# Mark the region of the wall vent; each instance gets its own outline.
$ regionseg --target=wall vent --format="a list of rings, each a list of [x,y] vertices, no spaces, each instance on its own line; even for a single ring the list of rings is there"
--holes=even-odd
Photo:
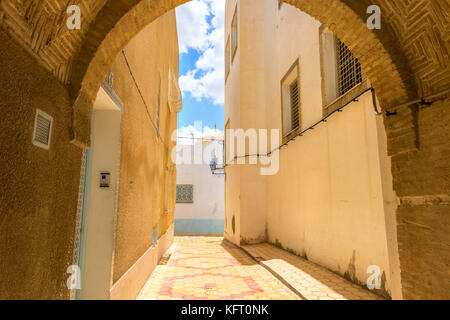
[[[51,116],[39,109],[36,109],[35,125],[34,126],[33,140],[32,141],[34,145],[48,150],[50,146],[51,139],[51,135],[53,120]]]

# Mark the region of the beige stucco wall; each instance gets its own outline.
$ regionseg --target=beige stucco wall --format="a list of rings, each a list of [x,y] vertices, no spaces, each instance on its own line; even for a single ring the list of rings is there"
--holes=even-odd
[[[70,133],[72,114],[71,102],[66,88],[62,85],[45,69],[37,64],[34,58],[7,36],[4,32],[0,30],[0,109],[2,113],[0,120],[0,289],[0,299],[69,299],[69,291],[66,286],[68,265],[72,265],[73,243],[82,150],[70,143]],[[36,107],[54,117],[51,143],[49,151],[32,145],[32,140]]]
[[[237,244],[240,244],[240,195],[241,183],[240,185],[241,168],[237,166],[230,166],[225,169],[227,175],[225,179],[225,225],[224,236],[229,240]],[[232,63],[230,65],[230,71],[225,83],[225,103],[224,118],[226,129],[235,129],[241,127],[240,114],[241,110],[240,105],[240,45],[241,41],[239,37],[240,33],[238,31],[238,47]],[[231,24],[236,6],[240,6],[237,0],[230,0],[226,2],[225,27],[225,42],[230,36],[231,28]],[[226,157],[225,161],[227,164],[228,160]]]
[[[229,129],[242,129],[261,128],[265,126],[265,113],[261,111],[261,106],[265,105],[266,98],[264,94],[265,78],[266,71],[264,66],[270,63],[270,57],[264,54],[265,36],[264,29],[265,11],[259,0],[250,0],[246,1],[226,1],[225,40],[230,35],[231,23],[236,6],[237,8],[238,34],[238,48],[231,64],[230,71],[225,87],[225,125],[229,120]],[[265,199],[265,179],[257,174],[260,167],[253,165],[233,165],[226,168],[226,189],[225,193],[226,209],[225,237],[237,244],[259,242],[265,238],[266,230],[266,204],[259,199]],[[235,220],[235,233],[233,229],[233,216]]]
[[[70,276],[66,269],[73,264],[74,238],[79,190],[82,149],[71,143],[73,108],[68,89],[42,67],[38,65],[33,57],[1,31],[0,35],[1,71],[0,79],[1,107],[3,114],[0,120],[0,175],[2,182],[0,189],[0,299],[69,299],[70,294],[65,283]],[[141,263],[153,260],[148,266],[154,266],[173,239],[173,209],[175,201],[175,167],[168,162],[169,153],[157,138],[157,134],[131,78],[122,55],[118,56],[111,69],[115,76],[113,89],[124,104],[122,119],[122,146],[117,225],[113,268],[115,285],[127,271],[128,276],[120,283],[124,289],[113,291],[111,297],[129,298],[136,294],[152,270]],[[171,11],[150,25],[125,48],[129,62],[148,106],[151,118],[157,123],[158,106],[159,76],[161,80],[159,124],[159,133],[169,147],[174,144],[170,141],[170,134],[176,127],[176,110],[168,112],[168,75],[170,66],[176,79],[178,75],[178,46],[175,13]],[[50,150],[41,149],[31,144],[36,108],[43,110],[54,118]],[[150,247],[152,240],[152,227],[158,224],[158,237],[161,241],[153,251]]]
[[[178,46],[175,11],[171,11],[153,22],[134,38],[124,49],[129,64],[147,106],[145,106],[130,74],[124,56],[120,53],[111,67],[114,78],[113,89],[123,103],[122,128],[122,143],[120,165],[120,176],[116,236],[113,270],[113,283],[115,283],[148,251],[152,244],[152,228],[157,225],[159,239],[173,224],[173,206],[166,204],[166,193],[170,192],[167,200],[169,204],[175,201],[175,167],[170,160],[170,151],[175,142],[171,140],[171,133],[176,128],[177,110],[170,111],[168,101],[169,73],[171,69],[176,80],[178,76]],[[151,269],[145,269],[137,281],[142,281],[151,273]],[[166,183],[167,178],[170,183]]]
[[[235,166],[227,170],[226,187],[226,214],[228,220],[235,207],[240,208],[240,242],[247,242],[246,235],[254,241],[268,241],[292,251],[345,276],[356,283],[365,284],[369,275],[366,271],[369,265],[378,265],[383,273],[383,288],[380,292],[398,297],[400,290],[399,284],[398,259],[392,225],[396,203],[390,172],[390,161],[386,154],[386,139],[382,120],[375,116],[370,91],[346,108],[344,112],[333,115],[327,122],[298,138],[280,151],[280,169],[276,175],[261,177],[257,166]],[[240,26],[239,34],[245,46],[240,46],[240,65],[232,65],[225,96],[225,122],[230,117],[230,123],[245,129],[251,127],[256,128],[281,129],[281,98],[280,81],[298,58],[300,63],[301,118],[303,130],[323,117],[322,103],[319,34],[320,23],[292,6],[284,4],[278,10],[278,0],[255,1],[239,1]],[[266,238],[258,239],[251,229],[266,230]],[[227,1],[227,17],[232,16],[231,1]],[[386,227],[387,221],[389,229],[389,251]],[[236,96],[240,98],[240,105],[235,104]],[[241,181],[234,175],[239,170]],[[257,197],[248,197],[247,191]],[[231,238],[228,227],[226,237]],[[240,190],[233,190],[237,183]],[[248,183],[260,180],[264,183]],[[251,3],[251,10],[245,10]]]

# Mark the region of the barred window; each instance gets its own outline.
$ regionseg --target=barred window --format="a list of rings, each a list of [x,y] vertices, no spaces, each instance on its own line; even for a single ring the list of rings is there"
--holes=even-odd
[[[297,59],[286,74],[281,81],[282,108],[283,122],[283,137],[286,138],[299,131],[301,127],[301,98],[300,83],[299,60]]]
[[[364,91],[367,86],[366,77],[357,58],[352,53],[346,45],[335,36],[331,30],[322,25],[319,30],[320,38],[320,51],[321,63],[323,115],[328,115],[341,107],[345,104],[353,99],[353,97]]]
[[[361,66],[357,58],[356,59],[348,48],[343,42],[336,38],[337,61],[338,81],[338,97],[343,95],[354,87],[362,82],[362,75]]]
[[[176,190],[176,202],[179,203],[193,203],[193,185],[191,184],[178,184]]]
[[[289,89],[290,93],[291,109],[291,129],[295,129],[299,127],[299,92],[298,79],[296,79],[290,84]]]

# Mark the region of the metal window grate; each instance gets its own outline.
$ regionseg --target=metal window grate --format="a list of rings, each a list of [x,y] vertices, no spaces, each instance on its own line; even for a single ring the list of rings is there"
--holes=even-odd
[[[351,52],[345,44],[337,38],[337,57],[338,79],[338,95],[341,96],[349,91],[358,84],[362,82],[362,75],[361,66],[357,58],[355,58]]]
[[[179,184],[181,185],[177,185],[176,194],[176,202],[179,203],[193,203],[193,185],[191,184]]]
[[[290,84],[289,88],[291,104],[291,130],[297,129],[299,126],[299,91],[298,80],[296,79]]]
[[[37,109],[36,113],[34,133],[33,136],[33,144],[43,148],[48,149],[50,145],[52,122],[53,121],[52,117],[48,115],[41,110]]]

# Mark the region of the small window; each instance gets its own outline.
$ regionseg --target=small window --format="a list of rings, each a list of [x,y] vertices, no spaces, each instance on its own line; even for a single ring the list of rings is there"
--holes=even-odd
[[[177,184],[176,195],[176,203],[193,203],[193,185],[191,184],[179,184],[178,186]]]
[[[298,59],[292,66],[283,78],[281,82],[282,107],[283,123],[283,137],[289,139],[293,135],[295,135],[301,128],[301,95],[300,88],[299,65]]]
[[[228,38],[225,49],[225,81],[227,80],[230,70],[230,37],[228,37]]]
[[[231,50],[232,60],[234,60],[234,57],[236,53],[238,45],[238,34],[237,15],[237,6],[236,8],[233,17],[231,27]]]
[[[320,29],[321,65],[323,89],[322,93],[324,109],[324,116],[339,108],[353,97],[364,90],[367,85],[366,78],[363,73],[359,61],[351,52],[345,44],[341,41],[328,29],[323,24]]]
[[[343,95],[362,82],[362,75],[361,66],[357,58],[355,58],[351,52],[345,44],[336,38],[337,61],[338,79],[337,89],[338,91],[338,97]]]
[[[50,146],[51,139],[51,135],[53,120],[51,116],[39,109],[37,109],[36,112],[35,123],[34,128],[33,139],[32,141],[34,145],[48,150]]]
[[[299,88],[298,79],[296,79],[290,84],[289,85],[290,98],[291,112],[291,129],[295,129],[299,128]]]

